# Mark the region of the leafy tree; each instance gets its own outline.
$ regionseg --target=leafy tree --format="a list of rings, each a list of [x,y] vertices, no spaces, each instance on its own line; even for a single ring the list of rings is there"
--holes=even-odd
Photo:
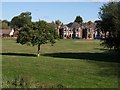
[[[106,37],[106,28],[105,31],[103,27],[104,25],[101,20],[96,20],[95,22],[96,26],[96,30],[98,34],[99,35],[101,31],[104,33],[105,33],[105,39]],[[102,26],[102,24],[103,24],[103,25]]]
[[[0,21],[0,28],[3,29],[9,29],[10,27],[9,28],[8,23],[2,21],[1,23]]]
[[[101,19],[101,23],[100,27],[102,27],[102,29],[105,33],[108,32],[109,32],[109,34],[104,40],[102,44],[102,45],[106,46],[110,48],[114,48],[116,50],[120,50],[120,41],[119,43],[120,39],[120,14],[119,16],[120,12],[120,2],[110,2],[108,3],[103,5],[100,9],[99,15]]]
[[[32,22],[31,21],[32,17],[31,16],[31,12],[24,12],[19,15],[12,18],[11,23],[11,27],[14,28],[20,28],[26,26],[24,25],[29,25],[30,26]]]
[[[87,24],[90,25],[94,23],[92,21],[88,21]]]
[[[55,24],[60,25],[61,25],[61,21],[59,20],[55,20]]]
[[[26,26],[22,28],[19,34],[17,39],[17,43],[30,45],[34,46],[37,45],[38,47],[38,52],[37,54],[39,57],[40,53],[40,49],[42,44],[45,44],[50,42],[52,45],[55,43],[55,39],[57,39],[57,34],[54,27],[53,27],[49,25],[44,21],[37,21],[39,22],[34,22],[32,26],[33,27],[30,27]]]
[[[59,29],[63,28],[64,25],[63,24],[60,20],[55,20],[55,22],[53,22],[57,25],[57,29]]]
[[[99,20],[97,20],[95,21],[96,27],[96,28],[101,30],[101,25],[102,27],[101,22],[103,21]]]
[[[83,20],[81,16],[77,16],[74,22],[78,22],[76,23],[80,24],[84,21]]]
[[[4,20],[1,21],[5,23],[8,25],[9,27],[10,25],[10,21]]]

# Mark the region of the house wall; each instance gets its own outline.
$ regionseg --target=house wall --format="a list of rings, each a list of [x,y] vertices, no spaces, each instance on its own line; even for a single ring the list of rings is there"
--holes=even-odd
[[[2,34],[2,37],[10,37],[10,35],[8,34]]]
[[[87,39],[94,39],[94,29],[93,28],[89,28],[87,31]]]
[[[63,33],[64,31],[63,37],[64,35],[64,39],[73,38],[75,38],[73,37],[74,35],[72,34],[75,34],[75,37],[81,38],[82,38],[82,32],[81,28],[78,28],[78,31],[76,28],[74,33],[73,29],[74,31],[73,27],[72,29],[70,28],[64,28],[64,29]]]
[[[75,36],[76,39],[77,37],[81,39],[95,39],[98,36],[98,32],[95,30],[95,27],[87,27],[85,28],[83,27],[81,28],[80,26],[79,28],[75,28],[75,32],[74,32],[74,28],[70,28],[66,26],[63,28],[63,37],[65,39],[73,38],[74,39],[74,36]],[[104,33],[103,32],[100,32],[100,37],[104,37]],[[108,36],[108,33],[107,33],[107,36]],[[84,29],[83,28],[84,28]],[[74,35],[75,34],[75,35]]]

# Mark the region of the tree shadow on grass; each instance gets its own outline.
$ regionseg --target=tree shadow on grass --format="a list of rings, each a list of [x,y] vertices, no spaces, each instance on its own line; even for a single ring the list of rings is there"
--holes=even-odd
[[[81,52],[76,53],[68,52],[59,52],[57,53],[53,53],[41,54],[44,56],[53,57],[60,58],[64,58],[77,59],[90,60],[99,61],[110,62],[114,62],[119,63],[120,56],[118,55],[120,54],[112,53],[95,53]]]
[[[79,53],[75,52],[71,53],[73,52],[59,52],[57,53],[50,53],[42,54],[42,56],[52,57],[59,58],[64,58],[75,59],[90,60],[97,61],[112,62],[120,63],[120,54],[118,53],[95,53],[81,52],[77,52]],[[23,56],[36,57],[36,55],[35,54],[21,53],[12,53],[8,52],[10,53],[0,53],[0,55],[13,56]]]
[[[0,53],[0,55],[13,56],[26,56],[35,57],[37,55],[33,54],[23,53]]]
[[[110,49],[104,48],[95,48],[93,49],[105,51],[110,51]],[[111,49],[111,51],[112,51],[112,50]]]

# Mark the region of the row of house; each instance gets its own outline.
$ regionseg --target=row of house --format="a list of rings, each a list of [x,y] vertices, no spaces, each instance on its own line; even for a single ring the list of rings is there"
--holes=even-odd
[[[62,23],[62,28],[61,26],[54,23],[47,23],[50,25],[56,28],[59,36],[61,37],[59,38],[67,39],[71,39],[69,38],[76,39],[94,39],[102,36],[103,34],[102,33],[98,33],[95,27],[95,23],[93,23],[89,25],[84,25],[84,26],[75,22],[71,22],[71,23],[64,25]],[[13,30],[7,29],[9,30],[3,29],[2,32],[2,37],[9,37],[9,36],[13,37],[17,37],[17,35],[18,35],[20,30],[15,30],[11,29]]]
[[[58,28],[58,36],[59,34],[60,38],[69,39],[69,38],[76,39],[98,39],[102,37],[103,35],[103,33],[102,32],[98,32],[96,29],[96,25],[97,24],[93,23],[89,25],[88,24],[84,25],[84,26],[75,22],[71,22],[71,23],[65,25],[61,28]]]
[[[82,25],[75,22],[71,23],[70,23],[64,26],[63,31],[63,37],[66,38],[71,38],[76,39],[74,38],[79,39],[93,39],[94,37],[95,25],[93,24],[90,26],[82,26]]]

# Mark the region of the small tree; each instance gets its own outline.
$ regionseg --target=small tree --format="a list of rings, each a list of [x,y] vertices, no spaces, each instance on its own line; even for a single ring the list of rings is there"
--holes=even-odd
[[[80,24],[84,21],[83,20],[81,16],[77,16],[74,22],[78,22],[76,23]]]
[[[94,23],[92,21],[88,21],[87,24],[90,25]]]
[[[61,21],[59,20],[55,20],[55,24],[60,25],[61,25]]]
[[[34,46],[37,45],[38,47],[37,56],[40,56],[40,48],[42,44],[45,44],[50,42],[52,45],[55,43],[55,39],[57,39],[57,34],[55,28],[49,25],[44,21],[39,21],[37,22],[33,22],[35,23],[31,26],[33,27],[29,27],[27,26],[23,27],[19,34],[17,39],[17,43],[30,45]]]

